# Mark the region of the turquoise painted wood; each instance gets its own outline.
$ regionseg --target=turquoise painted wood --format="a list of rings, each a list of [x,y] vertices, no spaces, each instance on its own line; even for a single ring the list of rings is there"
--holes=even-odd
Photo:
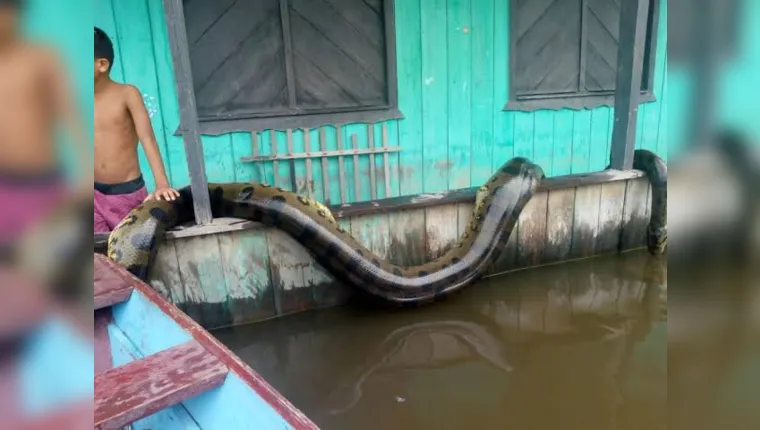
[[[543,110],[531,113],[503,111],[508,96],[509,22],[508,0],[396,0],[397,71],[399,107],[405,118],[386,122],[388,145],[402,147],[401,153],[390,155],[390,195],[385,196],[383,176],[377,175],[377,196],[382,197],[427,193],[478,185],[484,182],[497,167],[513,156],[522,155],[534,159],[552,176],[602,170],[608,163],[614,109],[602,107],[591,110]],[[147,102],[173,186],[190,184],[181,139],[173,135],[179,120],[167,34],[163,19],[162,2],[155,0],[96,0],[95,22],[114,38],[118,50],[114,78],[139,86]],[[238,161],[240,157],[252,155],[251,133],[203,136],[207,175],[210,181],[263,181],[290,184],[291,162],[279,162],[276,171],[271,161],[261,166]],[[654,89],[657,100],[643,105],[640,109],[636,147],[653,150],[667,159],[668,142],[667,135],[667,2],[662,0]],[[310,148],[319,148],[320,134],[326,136],[326,149],[337,149],[339,133],[344,148],[351,147],[353,134],[360,149],[368,146],[370,129],[376,147],[382,143],[381,125],[345,124],[309,131]],[[367,200],[371,198],[368,156],[361,156],[358,165],[350,157],[344,157],[345,193],[348,201]],[[320,162],[312,163],[316,199],[336,203],[340,201],[338,159],[331,158],[325,173]],[[282,130],[264,130],[256,134],[263,154],[287,153],[287,133]],[[305,160],[294,162],[298,191],[306,192]],[[292,134],[294,151],[304,149],[304,131],[295,129]],[[330,180],[330,195],[325,197],[321,184],[324,176]],[[376,172],[382,172],[383,157],[375,157]],[[355,193],[354,172],[359,169],[359,193]]]
[[[62,62],[75,99],[76,105],[86,133],[91,139],[93,126],[93,107],[92,52],[90,23],[93,19],[92,4],[91,0],[71,0],[50,2],[46,0],[28,0],[26,7],[26,13],[23,18],[25,34],[33,40],[38,41],[54,48]],[[71,150],[71,140],[66,132],[60,136],[58,144],[60,155],[67,173],[75,175],[82,171],[80,167],[76,151]],[[83,45],[83,41],[89,44]]]

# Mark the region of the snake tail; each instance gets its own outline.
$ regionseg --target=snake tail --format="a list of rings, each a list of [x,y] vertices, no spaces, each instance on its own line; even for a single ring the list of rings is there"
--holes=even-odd
[[[646,234],[646,240],[648,251],[654,255],[659,255],[665,253],[667,246],[667,166],[665,162],[653,152],[646,150],[634,150],[634,157],[633,168],[645,172],[651,184],[651,214]]]
[[[410,266],[397,265],[379,257],[361,244],[338,224],[328,208],[316,201],[280,188],[264,184],[244,183],[209,184],[208,188],[213,217],[234,217],[263,223],[283,231],[304,246],[317,261],[336,278],[387,302],[402,304],[416,304],[425,303],[463,288],[480,278],[501,255],[523,209],[544,177],[544,172],[539,166],[522,157],[517,157],[505,162],[478,191],[477,201],[465,230],[459,239],[444,255],[422,265]],[[180,197],[173,202],[149,200],[133,210],[112,232],[108,241],[108,257],[141,279],[146,280],[156,251],[166,231],[179,224],[192,221],[194,212],[190,187],[180,189]]]

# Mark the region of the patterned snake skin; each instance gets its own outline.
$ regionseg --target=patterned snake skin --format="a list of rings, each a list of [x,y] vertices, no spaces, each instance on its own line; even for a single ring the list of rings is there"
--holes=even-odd
[[[263,184],[244,183],[208,184],[213,217],[233,217],[264,223],[284,231],[305,247],[322,266],[338,279],[386,301],[400,304],[425,303],[463,288],[481,277],[500,256],[518,220],[519,215],[544,177],[543,169],[524,158],[516,157],[504,164],[477,193],[475,206],[466,229],[456,244],[442,256],[425,264],[416,266],[399,266],[380,258],[362,245],[336,222],[328,208],[313,200],[282,189]],[[108,243],[108,257],[125,268],[138,277],[145,280],[157,248],[167,229],[193,220],[193,205],[190,187],[180,189],[180,198],[172,202],[150,200],[135,208],[111,233]],[[654,253],[663,251],[665,244],[665,213],[665,197],[664,163],[657,163],[653,153],[637,151],[635,167],[655,174],[653,182],[653,214],[648,236],[649,249]]]

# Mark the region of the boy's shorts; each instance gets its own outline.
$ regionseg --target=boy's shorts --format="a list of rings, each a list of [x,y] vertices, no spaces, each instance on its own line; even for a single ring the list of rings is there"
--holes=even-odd
[[[114,229],[132,210],[142,203],[148,196],[148,194],[142,175],[137,178],[128,182],[112,184],[105,184],[96,182],[94,185],[94,233],[108,233]]]
[[[63,175],[58,172],[30,173],[29,174],[0,172],[0,204],[2,208],[0,212],[0,247],[8,246],[14,241],[22,236],[30,228],[54,210],[64,201],[67,191],[66,183]]]

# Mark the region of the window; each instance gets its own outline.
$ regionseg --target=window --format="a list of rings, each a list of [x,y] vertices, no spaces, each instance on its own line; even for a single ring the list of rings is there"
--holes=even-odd
[[[506,109],[525,110],[571,108],[578,109],[613,104],[616,81],[616,67],[618,51],[618,31],[620,16],[620,0],[510,0],[510,99]],[[659,0],[651,0],[649,10],[644,61],[641,86],[642,101],[653,100],[652,88],[654,73],[657,21],[659,13]]]
[[[261,128],[312,126],[343,120],[376,120],[400,117],[396,109],[396,90],[393,25],[393,0],[183,0],[183,9],[196,104],[201,132],[220,132]]]

